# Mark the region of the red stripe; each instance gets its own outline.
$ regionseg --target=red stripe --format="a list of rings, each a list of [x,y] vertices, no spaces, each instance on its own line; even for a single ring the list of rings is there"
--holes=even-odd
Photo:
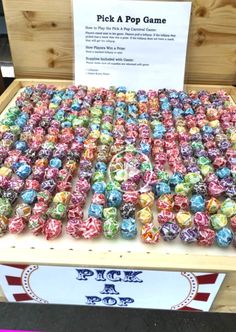
[[[202,310],[194,308],[193,308],[186,306],[179,309],[180,310],[183,311],[181,310],[186,311],[202,311]]]
[[[218,276],[218,274],[216,273],[214,274],[210,274],[198,276],[196,276],[196,278],[199,284],[213,284],[215,283]]]
[[[19,293],[21,294],[13,294],[14,297],[17,302],[26,301],[32,300],[32,299],[28,294],[24,293]]]
[[[29,266],[30,265],[25,265],[11,264],[4,264],[5,266],[9,266],[15,268],[22,269],[23,270]]]
[[[7,281],[9,285],[22,285],[21,279],[20,277],[6,276]]]
[[[210,295],[210,293],[197,293],[194,299],[195,300],[200,301],[207,302]]]

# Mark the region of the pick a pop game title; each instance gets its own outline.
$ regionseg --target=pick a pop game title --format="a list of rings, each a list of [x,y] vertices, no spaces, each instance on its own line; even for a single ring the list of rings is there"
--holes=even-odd
[[[134,299],[130,297],[121,296],[117,288],[117,284],[115,285],[114,283],[124,282],[127,283],[141,283],[144,281],[140,279],[140,274],[142,274],[142,271],[134,271],[128,270],[124,271],[116,270],[111,270],[107,271],[103,269],[94,269],[96,270],[88,269],[76,269],[77,273],[77,281],[86,281],[90,278],[94,278],[98,282],[105,282],[100,292],[101,296],[94,295],[90,295],[86,296],[86,304],[91,305],[102,304],[110,306],[114,306],[116,305],[122,307],[127,307],[129,304],[134,303]]]
[[[121,15],[115,18],[113,15],[107,15],[109,16],[103,15],[97,15],[97,22],[101,22],[128,23],[132,23],[136,25],[137,25],[142,22],[142,23],[161,24],[166,24],[167,22],[168,21],[164,18],[150,18],[149,16],[145,16],[142,18],[138,17],[126,16],[121,16]]]

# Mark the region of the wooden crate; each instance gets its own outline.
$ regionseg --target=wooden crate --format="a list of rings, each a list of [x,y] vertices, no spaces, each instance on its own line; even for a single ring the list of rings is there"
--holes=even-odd
[[[226,278],[211,310],[236,312],[236,257],[234,251],[213,248],[205,249],[182,246],[150,246],[135,242],[119,241],[110,242],[102,239],[93,241],[77,241],[64,237],[53,242],[49,242],[25,235],[21,237],[8,236],[1,239],[0,244],[0,263],[18,263],[74,266],[72,265],[112,267],[184,271],[227,272]],[[72,83],[63,79],[73,80],[73,45],[71,0],[65,0],[61,1],[3,0],[15,72],[18,77],[0,98],[0,113],[4,110],[20,89],[24,86],[40,82],[40,77],[44,83],[52,83],[61,87]],[[206,89],[212,91],[216,91],[223,87],[236,102],[236,89],[232,87],[236,82],[236,56],[235,49],[236,27],[236,7],[234,1],[216,0],[193,0],[193,4],[186,71],[186,89]]]
[[[127,241],[120,239],[116,241],[109,241],[105,239],[100,239],[92,241],[80,240],[75,240],[64,234],[62,238],[56,240],[51,242],[29,234],[23,234],[20,236],[15,236],[8,234],[0,240],[0,263],[7,263],[73,266],[86,266],[97,267],[95,266],[144,269],[178,271],[227,272],[226,278],[212,308],[215,311],[227,311],[236,312],[236,301],[234,295],[236,291],[236,260],[235,251],[233,248],[225,250],[217,248],[203,248],[195,246],[194,247],[173,243],[173,245],[163,243],[155,246],[146,245],[141,243],[138,239],[134,241]],[[61,80],[33,79],[16,79],[0,98],[0,113],[4,112],[14,100],[19,90],[26,86],[42,82],[55,85],[62,88],[70,85],[72,81]],[[213,92],[224,88],[236,103],[236,88],[228,86],[223,86],[188,85],[184,86],[186,90],[199,89],[207,89]],[[1,297],[0,291],[0,299],[5,297]]]

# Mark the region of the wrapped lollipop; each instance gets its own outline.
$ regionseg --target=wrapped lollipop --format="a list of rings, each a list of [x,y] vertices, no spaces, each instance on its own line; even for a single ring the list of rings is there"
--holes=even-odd
[[[118,219],[118,208],[122,201],[122,194],[119,190],[119,181],[122,181],[122,174],[120,174],[118,168],[118,172],[114,174],[114,181],[118,184],[117,188],[112,182],[106,184],[106,198],[104,202],[103,209],[103,233],[105,238],[112,239],[118,236],[120,229],[120,225]],[[103,167],[105,175],[109,166],[112,172],[113,172],[115,167],[114,159],[112,159],[112,155],[116,152],[116,148],[112,149],[112,145],[115,146],[117,139],[120,140],[123,138],[122,133],[124,131],[118,132],[122,127],[123,122],[119,120],[122,114],[121,110],[120,108],[118,114],[112,105],[115,105],[114,99],[114,95],[108,95],[109,99],[106,103],[107,104],[104,108],[105,113],[103,118],[108,120],[102,124],[102,129],[105,125],[107,134],[110,137],[108,141],[104,142],[109,148],[107,151],[107,159],[103,158]],[[95,168],[102,163],[98,154],[98,162],[95,167]],[[113,114],[115,122],[113,127],[112,118]],[[119,114],[118,119],[116,116]],[[112,133],[113,128],[114,128],[114,132]],[[101,169],[101,165],[99,168]]]
[[[145,218],[145,212],[141,211],[145,204],[145,188],[147,187],[143,176],[148,168],[148,156],[150,153],[150,139],[147,138],[150,131],[146,118],[147,98],[143,91],[139,91],[136,96],[133,92],[127,93],[126,101],[128,102],[127,109],[127,120],[125,125],[126,131],[126,135],[125,139],[126,145],[126,149],[123,155],[123,163],[127,178],[125,182],[123,182],[122,187],[124,193],[123,198],[124,203],[121,208],[121,214],[122,218],[121,227],[121,236],[126,239],[132,239],[136,237],[137,233],[137,227],[135,217],[135,212],[137,204],[141,208],[137,213],[137,220]]]
[[[57,225],[59,231],[61,227],[60,222],[65,220],[66,215],[71,196],[70,189],[71,191],[71,182],[73,174],[77,168],[77,160],[78,156],[77,151],[82,148],[76,144],[77,141],[75,135],[77,128],[77,119],[79,124],[80,123],[79,119],[83,117],[84,122],[86,123],[86,112],[81,112],[79,116],[76,114],[71,114],[60,110],[55,113],[53,125],[50,131],[50,135],[56,134],[58,134],[60,140],[56,140],[57,143],[54,147],[53,152],[50,156],[49,165],[44,175],[45,180],[43,183],[43,189],[52,193],[52,194],[57,191],[54,197],[52,206],[46,211],[49,218],[46,222],[43,228],[43,232],[48,239],[54,238],[60,235],[61,231],[52,234],[51,229],[53,225]],[[63,96],[63,104],[65,108],[71,104],[69,96],[74,96],[76,92],[76,88],[72,91],[68,90],[65,92],[66,96]],[[50,136],[50,142],[53,137]]]
[[[76,150],[81,153],[81,157],[79,165],[79,177],[75,185],[75,189],[71,195],[71,199],[67,217],[68,219],[66,229],[67,233],[76,238],[83,236],[84,231],[87,239],[91,234],[91,237],[95,237],[99,235],[95,230],[100,231],[100,223],[96,229],[95,224],[96,217],[91,217],[95,219],[88,219],[83,222],[83,214],[79,212],[85,204],[88,193],[90,189],[90,183],[92,176],[92,170],[94,157],[97,153],[97,148],[96,143],[100,136],[100,130],[99,132],[101,122],[102,110],[101,103],[97,102],[94,106],[90,108],[90,112],[91,122],[87,121],[79,121],[79,129],[77,132],[80,140],[84,142],[84,146],[83,148],[77,145]],[[94,203],[90,212],[94,215],[98,214],[101,208]],[[94,100],[95,96],[92,91],[90,97],[90,103]],[[93,228],[92,232],[89,231],[89,227]],[[75,218],[73,217],[79,214],[79,218]],[[89,124],[89,129],[85,130],[82,128],[87,128]]]
[[[21,197],[24,203],[16,206],[15,212],[10,225],[16,225],[15,221],[18,221],[17,225],[19,225],[20,220],[22,220],[22,225],[21,229],[23,230],[30,217],[32,210],[30,206],[34,204],[37,200],[37,193],[40,189],[40,183],[43,179],[44,173],[44,168],[37,166],[33,167],[33,163],[36,162],[37,157],[41,158],[46,156],[46,152],[53,146],[47,144],[45,137],[46,130],[42,127],[38,127],[41,121],[50,121],[51,117],[47,115],[47,111],[46,108],[42,108],[42,110],[37,113],[32,113],[27,123],[24,128],[20,138],[21,140],[16,141],[15,146],[16,150],[22,152],[19,156],[19,161],[15,167],[14,163],[14,169],[19,178],[14,177],[10,182],[10,187],[18,193],[21,193]],[[44,213],[47,207],[38,202],[36,207],[33,213]],[[46,101],[41,102],[41,105],[48,106],[50,101]],[[40,88],[41,94],[46,90]],[[25,190],[22,193],[23,185]],[[38,106],[36,102],[36,110],[37,108]],[[29,132],[33,130],[33,136],[31,132]],[[53,115],[53,110],[50,115]],[[40,144],[42,148],[40,151]],[[45,154],[42,154],[44,150]]]

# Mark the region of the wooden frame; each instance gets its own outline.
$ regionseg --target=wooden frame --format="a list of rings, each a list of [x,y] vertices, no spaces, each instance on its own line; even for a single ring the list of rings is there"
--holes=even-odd
[[[19,263],[46,265],[81,266],[95,266],[130,268],[173,271],[175,270],[217,272],[227,272],[224,282],[212,306],[211,311],[224,312],[236,312],[236,256],[226,256],[192,255],[190,250],[189,254],[180,255],[158,254],[151,252],[148,248],[146,251],[137,253],[129,251],[120,253],[109,250],[97,253],[93,248],[85,251],[66,249],[35,249],[33,246],[26,249],[20,249],[16,246],[0,250],[0,261],[2,264],[7,263]],[[65,86],[74,82],[63,80],[16,79],[0,97],[0,113],[4,110],[12,99],[22,87],[42,82],[49,84],[54,84],[57,86]],[[221,86],[191,85],[185,85],[186,90],[197,89],[206,89],[212,91],[216,91],[222,88],[236,101],[236,88],[229,86]],[[0,288],[0,301],[6,301],[6,299]]]
[[[39,82],[50,83],[60,86],[73,83],[62,79],[73,79],[73,45],[71,0],[55,1],[43,0],[39,1],[27,0],[3,0],[5,14],[16,77],[32,77],[28,79],[16,79],[0,98],[0,112],[2,112],[21,87]],[[37,249],[36,247],[20,248],[16,245],[0,251],[0,263],[17,263],[70,266],[74,265],[133,268],[141,269],[174,270],[217,272],[227,272],[225,280],[212,308],[212,311],[221,311],[236,312],[236,256],[196,254],[191,254],[191,248],[187,254],[171,254],[163,253],[159,254],[149,249],[140,252],[124,251],[120,252],[109,250],[96,252],[91,243],[91,249],[83,250],[68,248]],[[212,0],[193,0],[188,55],[186,65],[186,82],[192,82],[184,87],[188,90],[195,89],[205,89],[213,91],[224,89],[236,103],[236,88],[229,85],[236,84],[235,54],[236,18],[236,7],[232,5],[230,1]],[[0,288],[0,300],[4,299]],[[223,84],[221,85],[204,85],[200,83],[209,84]],[[57,79],[48,81],[49,77]]]
[[[69,266],[78,265],[93,266],[116,267],[126,268],[129,267],[141,269],[175,270],[204,271],[208,272],[212,271],[229,272],[236,272],[236,256],[218,255],[206,255],[204,252],[199,254],[192,254],[190,249],[186,254],[179,254],[159,253],[153,250],[148,246],[146,250],[139,252],[134,252],[129,250],[120,252],[112,250],[112,244],[110,249],[96,252],[91,242],[91,248],[87,248],[80,250],[79,246],[72,250],[68,242],[67,249],[55,248],[50,249],[46,248],[38,249],[34,247],[24,248],[20,248],[16,245],[8,248],[4,251],[0,251],[0,261],[3,263],[24,263],[31,264],[35,263],[43,265],[65,265]],[[53,84],[57,86],[64,87],[72,83],[72,81],[60,80],[16,79],[4,93],[0,98],[0,111],[1,113],[15,95],[19,89],[25,86],[42,82]],[[236,88],[229,86],[209,86],[185,85],[186,90],[197,89],[207,89],[213,91],[224,89],[236,101]]]
[[[11,84],[7,90],[2,94],[0,101],[0,114],[10,101],[15,95],[19,89],[28,85],[39,83],[51,84],[55,84],[56,86],[60,86],[72,84],[74,82],[71,80],[47,79],[44,79],[25,78],[21,79],[15,79]],[[185,84],[185,89],[189,91],[189,90],[196,89],[206,89],[213,92],[219,90],[219,89],[223,89],[232,97],[236,104],[236,87],[231,86],[227,85],[212,85],[190,84]]]

